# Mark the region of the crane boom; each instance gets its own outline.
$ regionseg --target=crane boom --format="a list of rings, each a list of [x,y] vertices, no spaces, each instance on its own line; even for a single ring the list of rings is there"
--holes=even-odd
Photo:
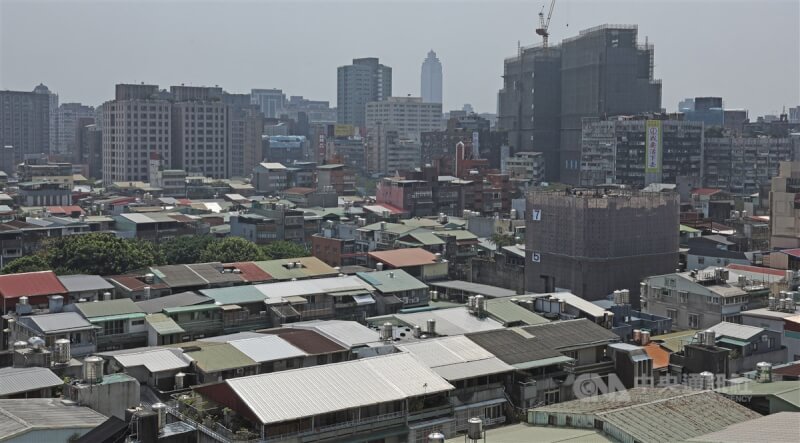
[[[547,17],[545,20],[544,13],[544,6],[539,14],[540,27],[536,29],[536,34],[542,36],[543,45],[544,49],[548,47],[548,43],[549,33],[548,31],[551,18],[553,13],[554,7],[556,0],[551,0],[551,1]]]

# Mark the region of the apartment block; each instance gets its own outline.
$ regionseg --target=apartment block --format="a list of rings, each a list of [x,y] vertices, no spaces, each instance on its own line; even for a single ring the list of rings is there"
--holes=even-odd
[[[171,86],[170,92],[174,101],[172,105],[172,154],[170,158],[173,169],[182,169],[188,172],[219,179],[228,177],[228,114],[226,106],[222,99],[222,89],[218,87],[205,87]]]
[[[419,97],[390,97],[386,100],[380,101],[372,101],[366,104],[366,128],[371,129],[381,125],[388,129],[395,129],[401,137],[420,141],[422,132],[434,131],[442,128],[442,104],[425,102]]]
[[[800,158],[800,139],[789,137],[771,137],[763,136],[755,137],[728,136],[724,137],[706,137],[704,143],[703,179],[706,187],[722,189],[738,194],[753,194],[759,192],[770,184],[773,178],[778,176],[781,162],[791,161]]]
[[[392,94],[392,68],[379,63],[379,58],[354,59],[351,65],[339,66],[337,73],[337,122],[343,124],[349,124],[365,128],[366,118],[366,106],[369,102],[386,100]]]
[[[770,247],[781,249],[796,248],[800,247],[800,209],[797,202],[797,196],[800,191],[800,162],[780,162],[780,174],[772,179],[772,185],[769,198],[770,218],[770,230],[771,234]]]
[[[48,89],[47,93],[12,91],[0,91],[0,169],[8,174],[13,174],[17,164],[24,160],[25,155],[30,154],[48,153],[50,140],[50,97]]]
[[[702,122],[695,122],[676,120],[663,115],[643,115],[634,117],[622,117],[605,119],[587,118],[583,119],[581,138],[581,159],[580,182],[581,186],[592,186],[608,184],[622,184],[638,188],[642,188],[652,183],[677,183],[679,177],[702,177],[702,167],[704,143]]]
[[[171,142],[171,130],[172,114],[170,102],[159,94],[158,85],[117,84],[114,100],[104,103],[103,108],[102,163],[103,181],[106,186],[117,182],[148,181],[148,162],[150,153],[155,152],[167,161],[171,162],[172,149]]]

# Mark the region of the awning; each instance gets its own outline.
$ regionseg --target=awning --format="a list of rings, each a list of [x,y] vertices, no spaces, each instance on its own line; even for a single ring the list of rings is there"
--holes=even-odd
[[[463,410],[472,408],[489,406],[499,404],[505,403],[507,400],[504,398],[495,398],[497,399],[488,400],[480,402],[463,405],[452,408],[455,411]]]
[[[364,294],[360,295],[353,295],[352,297],[356,304],[360,306],[363,305],[373,304],[376,303],[372,295],[367,294]]]
[[[521,370],[541,367],[573,361],[575,359],[565,356],[558,357],[554,357],[516,364],[512,365],[514,367]]]
[[[750,343],[749,342],[736,339],[727,337],[723,337],[718,339],[718,341],[724,343],[736,346],[744,347],[748,345]]]

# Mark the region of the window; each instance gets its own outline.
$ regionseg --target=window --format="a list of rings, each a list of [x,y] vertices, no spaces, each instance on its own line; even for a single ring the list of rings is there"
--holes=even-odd
[[[705,258],[703,257],[698,257],[698,263],[700,264],[704,264],[705,262]]]
[[[131,323],[132,326],[137,326],[144,325],[145,321],[143,320],[135,320],[131,321]]]
[[[667,309],[667,316],[671,319],[673,323],[677,322],[677,310],[673,309]],[[674,324],[673,327],[675,326]]]
[[[689,314],[689,328],[693,328],[694,329],[699,328],[699,315],[697,314]]]
[[[545,395],[545,404],[548,405],[556,403],[560,402],[559,401],[559,390],[555,389],[556,390],[551,390],[546,392]]]
[[[679,296],[679,300],[681,304],[685,304],[688,303],[688,292],[686,291],[680,291],[678,292]]]

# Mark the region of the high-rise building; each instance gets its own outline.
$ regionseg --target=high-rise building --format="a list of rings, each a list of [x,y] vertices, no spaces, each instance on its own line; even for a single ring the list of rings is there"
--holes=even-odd
[[[337,123],[336,108],[331,108],[328,101],[322,101],[305,99],[303,96],[291,96],[285,106],[285,114],[291,119],[298,121],[300,113],[306,113],[309,123],[314,124],[318,123],[329,124]]]
[[[421,71],[421,97],[424,102],[433,103],[442,103],[442,66],[434,51],[431,50],[422,64]]]
[[[574,189],[565,191],[532,191],[527,195],[526,224],[526,290],[533,292],[552,292],[562,288],[588,300],[603,299],[617,289],[629,289],[634,296],[638,294],[640,281],[645,277],[673,272],[678,264],[679,249],[679,199],[677,193],[613,190],[609,192],[587,189]]]
[[[103,183],[108,185],[114,182],[147,181],[149,177],[148,170],[148,159],[154,151],[167,161],[171,160],[171,122],[172,118],[171,103],[160,94],[157,85],[117,84],[114,99],[103,104],[102,158],[103,166]]]
[[[392,68],[379,63],[379,58],[354,59],[352,65],[339,66],[337,77],[337,122],[343,124],[349,124],[364,128],[366,119],[366,106],[369,102],[386,100],[392,94]]]
[[[800,195],[800,161],[787,162],[780,163],[780,174],[772,179],[771,191],[769,199],[770,217],[770,248],[784,249],[800,247],[800,210],[795,203]]]
[[[544,48],[536,46],[521,49],[518,55],[506,59],[504,65],[503,86],[498,95],[498,105],[497,128],[508,132],[508,141],[511,153],[524,152],[541,152],[544,156],[546,180],[557,181],[560,169],[559,138],[561,111],[561,50],[557,47]]]
[[[57,112],[59,105],[59,99],[58,94],[51,92],[47,86],[41,83],[36,86],[33,92],[40,94],[47,95],[49,104],[49,127],[48,152],[51,152],[57,144]]]
[[[642,45],[637,42],[638,32],[637,26],[604,25],[580,32],[578,36],[562,41],[561,76],[561,112],[560,181],[567,183],[578,183],[580,165],[582,118],[587,117],[598,117],[606,115],[628,115],[661,111],[661,82],[653,79],[654,50],[652,45]]]
[[[63,158],[70,158],[74,156],[74,152],[76,148],[75,141],[78,120],[85,117],[94,117],[95,113],[94,107],[84,105],[80,103],[63,103],[58,107],[55,118],[55,145],[51,146],[50,153]]]
[[[667,183],[676,184],[679,177],[702,177],[703,146],[703,123],[665,118],[665,115],[641,115],[630,117],[619,117],[606,119],[588,118],[583,119],[580,186],[591,186],[609,184],[623,184],[638,188],[642,188],[652,183]]]
[[[442,103],[427,103],[418,97],[390,97],[386,100],[369,102],[366,106],[366,128],[370,129],[381,123],[386,128],[391,128],[396,130],[401,138],[413,140],[419,142],[422,132],[434,131],[442,128]]]
[[[576,184],[579,180],[582,119],[586,117],[599,117],[607,115],[626,115],[661,111],[661,83],[653,79],[653,46],[637,44],[637,26],[605,25],[580,32],[578,36],[566,39],[558,46],[521,48],[518,55],[505,60],[504,85],[498,96],[498,128],[508,130],[512,152],[529,151],[542,152],[545,156],[547,180]]]
[[[410,171],[420,166],[420,145],[419,141],[402,137],[396,129],[378,124],[368,129],[366,140],[366,164],[368,173],[393,174],[400,172]]]
[[[182,169],[191,174],[201,174],[206,177],[225,178],[229,176],[228,165],[228,110],[222,99],[222,89],[218,87],[205,87],[171,86],[170,91],[173,100],[171,128],[172,132],[171,164],[173,169]]]
[[[24,160],[25,155],[32,154],[48,153],[50,140],[50,97],[49,90],[43,85],[39,85],[36,92],[8,91],[0,91],[0,169],[10,175],[15,172],[16,165]],[[47,91],[43,92],[42,88]]]
[[[282,90],[278,89],[252,89],[250,95],[251,99],[251,103],[257,105],[266,118],[279,118],[284,112],[286,101],[286,97]]]
[[[76,164],[86,165],[88,173],[88,177],[98,179],[102,176],[102,132],[97,125],[94,117],[83,117],[78,119],[76,127],[74,156],[72,162]]]
[[[231,177],[247,177],[253,174],[253,170],[263,159],[262,135],[264,124],[264,117],[257,105],[251,104],[249,94],[233,94],[223,93],[223,100],[228,108],[228,162]]]

